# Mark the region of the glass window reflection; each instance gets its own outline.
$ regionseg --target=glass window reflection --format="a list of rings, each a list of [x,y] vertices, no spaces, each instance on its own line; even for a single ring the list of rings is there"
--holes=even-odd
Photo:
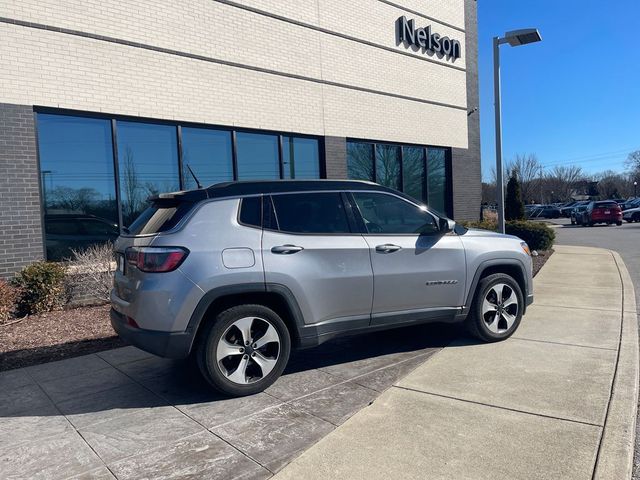
[[[375,181],[374,180],[374,169],[373,144],[364,142],[347,142],[347,163],[348,179]]]
[[[46,252],[48,260],[60,260],[73,257],[72,249],[79,250],[94,244],[116,239],[118,230],[117,225],[118,216],[116,200],[111,127],[110,120],[65,115],[37,114],[38,140],[41,174],[41,186],[43,196]],[[82,228],[81,219],[107,225],[103,232],[88,231]]]
[[[133,122],[117,121],[117,130],[120,188],[123,220],[124,226],[129,226],[147,206],[147,197],[161,193],[179,190],[177,136],[176,127],[167,125]]]
[[[238,180],[261,179],[280,179],[280,172],[278,141],[278,137],[274,135],[252,133],[242,132],[238,132],[236,136],[237,146],[237,158]]]
[[[426,195],[425,154],[425,149],[422,147],[412,147],[404,146],[402,158],[403,164],[402,172],[403,176],[403,186],[404,192],[421,202],[425,202],[427,199]]]
[[[427,148],[427,155],[428,189],[428,206],[433,210],[440,213],[445,214],[446,210],[446,153],[445,149],[439,148]]]
[[[400,166],[400,147],[393,145],[382,145],[378,144],[376,147],[376,183],[398,190],[401,190]]]
[[[193,172],[203,186],[233,180],[231,135],[229,131],[200,128],[182,127],[182,158],[184,189],[195,189],[197,185],[187,167],[190,166]]]
[[[283,135],[283,178],[288,179],[316,179],[320,177],[319,166],[319,147],[317,139],[301,137],[296,137]]]

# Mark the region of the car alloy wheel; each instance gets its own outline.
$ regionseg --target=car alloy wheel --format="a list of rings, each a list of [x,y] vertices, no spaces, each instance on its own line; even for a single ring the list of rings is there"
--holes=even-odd
[[[281,349],[281,339],[276,329],[267,319],[252,316],[241,318],[232,323],[221,336],[216,349],[216,360],[222,374],[230,381],[239,385],[245,385],[254,383],[266,377],[277,365]]]
[[[497,334],[505,333],[513,326],[517,318],[519,309],[518,297],[513,289],[508,285],[504,283],[499,283],[490,288],[486,294],[482,304],[482,319],[490,332]]]

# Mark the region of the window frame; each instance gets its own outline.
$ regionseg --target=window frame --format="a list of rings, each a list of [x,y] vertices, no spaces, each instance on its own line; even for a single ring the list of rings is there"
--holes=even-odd
[[[111,133],[112,159],[115,188],[115,197],[119,229],[121,235],[125,234],[124,229],[129,226],[123,224],[123,199],[121,193],[121,185],[118,146],[118,122],[129,122],[170,126],[175,128],[177,140],[177,168],[179,189],[183,190],[185,186],[185,174],[183,166],[184,154],[182,136],[182,128],[195,128],[230,132],[231,136],[231,148],[233,181],[238,181],[237,133],[248,133],[276,135],[278,143],[278,161],[280,170],[279,179],[284,179],[283,170],[283,154],[282,149],[283,137],[312,139],[317,141],[319,166],[318,171],[320,180],[326,178],[326,170],[325,137],[321,136],[294,132],[237,127],[189,121],[172,120],[117,114],[50,107],[35,105],[33,111],[35,128],[40,197],[41,224],[43,245],[47,245],[44,225],[45,201],[42,190],[42,170],[40,166],[40,157],[38,133],[38,115],[42,114],[106,120],[110,121]],[[43,246],[43,253],[46,259],[46,248]]]
[[[348,198],[350,203],[351,201],[353,211],[363,235],[376,236],[406,236],[410,237],[431,236],[442,235],[442,230],[440,224],[442,217],[431,211],[428,207],[421,205],[401,196],[388,192],[376,190],[354,190],[348,192]],[[434,232],[426,233],[387,233],[389,232],[376,233],[368,232],[364,218],[356,201],[354,195],[355,193],[378,194],[394,197],[402,201],[419,209],[422,207],[426,208],[425,212],[433,218],[438,230]]]
[[[451,218],[453,217],[453,207],[452,148],[447,146],[416,144],[412,143],[388,141],[382,141],[360,138],[348,137],[345,143],[356,143],[365,144],[371,148],[373,164],[372,167],[373,182],[377,182],[376,154],[378,145],[400,146],[400,192],[404,193],[404,147],[419,148],[423,150],[422,160],[424,172],[424,181],[423,190],[424,198],[420,199],[423,203],[428,204],[429,190],[429,179],[428,156],[429,149],[443,150],[445,155],[445,181],[444,185],[445,193],[445,211],[441,213]],[[348,174],[348,164],[347,166],[347,176]]]

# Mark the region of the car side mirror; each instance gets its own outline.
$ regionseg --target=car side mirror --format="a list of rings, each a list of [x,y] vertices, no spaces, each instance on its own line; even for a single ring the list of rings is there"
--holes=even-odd
[[[448,233],[454,230],[455,226],[455,221],[452,220],[447,218],[441,218],[439,219],[439,223],[440,231],[443,233]]]

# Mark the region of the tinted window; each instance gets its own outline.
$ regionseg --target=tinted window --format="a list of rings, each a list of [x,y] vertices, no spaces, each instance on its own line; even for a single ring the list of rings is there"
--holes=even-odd
[[[184,189],[193,189],[197,187],[196,182],[187,167],[190,166],[197,178],[203,186],[233,180],[231,133],[227,131],[199,128],[182,127],[182,158]]]
[[[430,213],[406,201],[392,195],[376,193],[353,193],[357,205],[363,218],[368,232],[373,233],[391,234],[424,233],[436,233],[439,229],[436,220]]]
[[[117,121],[117,132],[120,182],[120,188],[122,203],[123,224],[128,227],[148,206],[147,197],[161,193],[179,190],[177,135],[176,126]]]
[[[374,169],[373,144],[369,143],[353,142],[347,142],[347,160],[348,178],[352,179],[374,181]]]
[[[376,183],[398,190],[401,190],[400,165],[400,147],[392,145],[381,145],[377,145],[375,150],[376,158]]]
[[[111,125],[110,120],[62,115],[37,114],[41,184],[45,214],[93,215],[102,219],[107,223],[117,224],[118,218],[115,190],[114,159],[113,155]],[[73,219],[57,220],[45,220],[45,231],[47,235],[65,235],[65,239],[46,237],[47,259],[52,260],[71,257],[71,248],[80,248],[73,236],[79,236],[78,228]]]
[[[319,170],[319,147],[317,139],[287,136],[282,136],[283,144],[283,149],[282,153],[283,159],[283,178],[288,179],[316,179],[320,177]]]
[[[184,202],[171,206],[165,206],[153,205],[147,208],[131,225],[125,233],[131,235],[140,235],[157,233],[166,231],[176,226],[181,219],[194,207],[193,203]]]
[[[423,147],[402,147],[402,156],[403,166],[402,170],[403,176],[403,191],[420,202],[424,202],[427,200],[426,193],[425,151]]]
[[[614,208],[618,206],[618,204],[614,202],[596,202],[594,208]]]
[[[241,203],[239,220],[241,224],[261,227],[262,223],[261,218],[262,208],[261,203],[261,197],[250,197],[242,199]]]
[[[98,236],[113,237],[117,237],[119,233],[117,225],[108,223],[98,220],[89,219],[85,219],[81,221],[81,223],[84,230],[87,235]]]
[[[273,135],[238,132],[236,136],[237,144],[237,158],[238,180],[261,179],[279,179],[280,175],[278,137]]]
[[[77,220],[73,219],[54,219],[50,220],[45,218],[45,228],[46,234],[51,235],[65,235],[74,236],[81,235],[80,225]]]
[[[308,194],[285,194],[272,196],[274,206],[278,224],[281,231],[297,233],[328,234],[335,233],[349,233],[350,231],[345,210],[340,193],[310,193]]]
[[[427,204],[432,210],[444,213],[446,210],[446,153],[445,149],[439,148],[427,148],[427,154],[428,190],[428,199]]]

